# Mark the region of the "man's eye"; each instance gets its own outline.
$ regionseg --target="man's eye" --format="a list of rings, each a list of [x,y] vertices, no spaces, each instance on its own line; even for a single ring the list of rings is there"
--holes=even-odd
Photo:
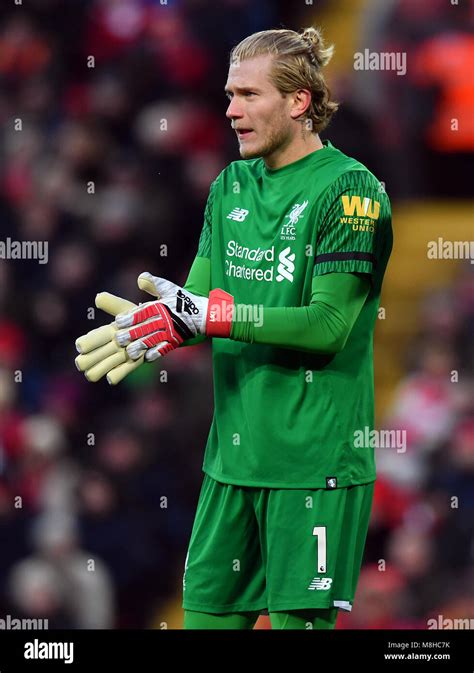
[[[242,95],[245,97],[250,97],[256,95],[256,93],[251,91],[246,91],[248,92],[244,92],[240,95]],[[228,100],[230,100],[233,98],[233,94],[229,92],[225,94]]]

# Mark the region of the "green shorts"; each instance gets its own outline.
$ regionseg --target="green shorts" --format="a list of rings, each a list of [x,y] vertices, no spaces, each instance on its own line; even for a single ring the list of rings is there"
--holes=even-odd
[[[218,482],[205,474],[199,499],[183,575],[183,608],[208,613],[224,613],[268,610],[269,612],[332,607],[351,610],[362,561],[372,504],[375,482],[338,489],[277,489],[237,486]]]

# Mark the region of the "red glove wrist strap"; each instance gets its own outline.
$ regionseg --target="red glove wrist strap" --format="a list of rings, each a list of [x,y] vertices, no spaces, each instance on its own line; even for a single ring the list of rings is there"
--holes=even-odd
[[[206,319],[206,335],[213,337],[218,337],[229,338],[231,331],[234,309],[234,297],[221,289],[215,289],[210,292],[209,297],[208,309]]]

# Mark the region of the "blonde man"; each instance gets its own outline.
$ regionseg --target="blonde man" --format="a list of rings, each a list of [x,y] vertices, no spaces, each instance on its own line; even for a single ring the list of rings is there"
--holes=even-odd
[[[211,185],[197,254],[184,289],[148,273],[140,274],[139,285],[160,298],[117,317],[118,341],[130,357],[152,360],[179,346],[212,336],[215,410],[203,463],[204,478],[186,560],[183,581],[184,627],[191,629],[251,629],[262,612],[269,611],[273,629],[334,629],[338,610],[351,610],[365,546],[375,478],[374,448],[356,443],[357,432],[374,426],[374,403],[372,342],[383,277],[392,247],[390,204],[380,182],[361,164],[319,137],[336,110],[322,72],[333,51],[325,47],[320,32],[310,27],[301,33],[290,30],[269,30],[250,35],[232,50],[225,92],[229,99],[227,115],[238,141],[241,160],[231,163]]]

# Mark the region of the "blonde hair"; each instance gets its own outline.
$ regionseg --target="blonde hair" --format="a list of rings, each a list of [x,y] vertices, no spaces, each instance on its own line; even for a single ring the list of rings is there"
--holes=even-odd
[[[278,29],[261,31],[248,36],[232,49],[230,55],[230,63],[234,64],[256,56],[270,54],[274,56],[270,77],[271,81],[283,95],[302,89],[311,90],[311,102],[302,118],[311,119],[312,133],[318,133],[325,128],[338,108],[338,103],[331,101],[331,95],[321,70],[331,59],[334,49],[332,45],[326,48],[320,30],[309,26],[300,33],[286,29]]]

